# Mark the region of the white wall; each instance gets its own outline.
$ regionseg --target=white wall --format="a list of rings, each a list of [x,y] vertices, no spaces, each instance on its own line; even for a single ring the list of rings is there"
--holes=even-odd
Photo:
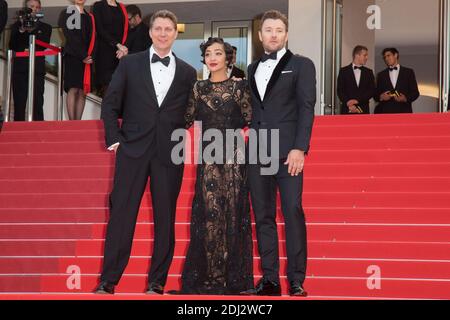
[[[322,23],[321,19],[322,13],[322,1],[316,0],[289,0],[289,21],[290,25],[289,30],[289,47],[292,52],[311,58],[315,65],[317,76],[317,101],[315,110],[316,114],[320,114],[320,95],[321,73]]]
[[[366,66],[373,70],[375,67],[375,55],[378,54],[375,50],[375,31],[368,29],[366,24],[368,16],[366,13],[368,7],[373,4],[373,0],[343,0],[343,7],[342,52],[342,66],[345,66],[352,62],[352,53],[355,46],[360,45],[366,46],[369,50],[369,60]]]

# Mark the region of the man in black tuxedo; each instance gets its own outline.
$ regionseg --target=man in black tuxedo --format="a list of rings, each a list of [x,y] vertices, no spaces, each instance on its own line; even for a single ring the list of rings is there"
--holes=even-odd
[[[337,83],[337,90],[339,98],[341,102],[341,114],[370,114],[369,104],[375,93],[375,78],[372,70],[366,67],[365,66],[368,60],[368,51],[367,47],[361,46],[356,46],[353,51],[353,62],[340,70]]]
[[[128,15],[130,29],[129,32],[129,36],[127,41],[128,53],[130,54],[139,52],[144,51],[150,48],[152,44],[152,40],[149,35],[149,29],[147,25],[142,21],[142,15],[141,11],[138,6],[134,5],[129,5],[126,7]]]
[[[154,221],[154,241],[151,267],[149,273],[147,294],[163,294],[174,251],[175,239],[175,216],[177,200],[180,191],[183,174],[183,165],[175,165],[171,158],[172,149],[178,143],[170,140],[174,129],[186,128],[184,117],[192,87],[196,79],[196,70],[174,55],[171,50],[173,43],[177,36],[177,19],[174,14],[166,10],[156,12],[150,23],[150,34],[153,40],[153,45],[149,50],[124,57],[114,74],[102,104],[102,113],[108,149],[116,151],[116,166],[113,189],[110,198],[110,216],[106,237],[103,269],[100,283],[94,292],[113,294],[129,260],[137,216],[144,190],[149,177]],[[122,127],[118,127],[118,116],[123,115]]]
[[[419,98],[420,94],[415,74],[413,70],[404,66],[400,66],[399,61],[399,51],[395,48],[388,48],[383,50],[383,57],[385,62],[388,67],[377,75],[377,87],[375,96],[375,100],[379,103],[375,109],[375,113],[413,113],[412,103]]]
[[[288,278],[290,285],[289,293],[293,296],[307,296],[303,284],[306,275],[307,253],[307,240],[305,218],[302,206],[303,168],[305,156],[309,149],[316,99],[316,78],[315,67],[312,61],[305,57],[295,55],[285,48],[288,38],[288,17],[277,11],[273,10],[264,13],[259,34],[265,53],[263,57],[250,65],[248,69],[249,81],[251,89],[253,114],[251,128],[255,132],[264,134],[264,130],[279,130],[279,146],[262,142],[265,139],[258,139],[258,149],[268,148],[263,153],[268,152],[273,156],[278,150],[279,155],[276,159],[279,169],[274,173],[269,175],[262,170],[265,164],[259,158],[255,165],[251,159],[257,158],[250,145],[250,163],[248,171],[252,204],[255,216],[258,245],[264,275],[261,281],[256,285],[255,289],[243,294],[270,295],[280,295],[278,236],[276,220],[276,199],[278,186],[281,197],[281,206],[285,221],[287,255],[288,259]]]
[[[28,88],[29,58],[15,58],[13,65],[12,83],[14,106],[14,121],[25,121],[26,113],[26,108],[28,96]],[[22,52],[29,49],[29,39],[30,35],[34,34],[38,40],[49,43],[51,38],[52,26],[39,20],[32,28],[24,27],[21,21],[17,21],[11,27],[11,33],[9,45],[10,49],[16,52]],[[45,68],[45,57],[36,57],[35,62],[34,102],[33,121],[40,121],[44,120],[44,115],[43,106],[44,102],[45,80],[46,69]],[[41,12],[41,0],[27,0],[25,3],[27,8],[31,9],[34,15]],[[36,51],[42,51],[46,48],[36,45]]]

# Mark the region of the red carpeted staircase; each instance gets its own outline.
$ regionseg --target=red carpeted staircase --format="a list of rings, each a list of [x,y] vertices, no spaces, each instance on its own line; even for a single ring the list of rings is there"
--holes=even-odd
[[[340,299],[403,298],[450,299],[450,114],[427,114],[423,115],[390,115],[347,117],[317,117],[313,133],[312,149],[306,163],[305,174],[304,204],[308,226],[309,252],[308,278],[305,285],[312,299],[335,298]],[[89,294],[95,286],[101,269],[105,228],[108,215],[107,204],[114,168],[114,156],[104,149],[102,123],[97,121],[78,122],[7,123],[0,135],[0,299],[29,298],[45,299],[50,298],[104,298]],[[142,204],[131,260],[114,298],[151,299],[143,295],[152,247],[153,230],[150,198],[147,192]],[[189,237],[189,225],[195,168],[190,164],[186,168],[182,191],[178,202],[176,252],[166,289],[177,289]],[[279,220],[282,285],[286,294],[284,226],[280,213]],[[260,278],[259,261],[255,247],[255,275]],[[157,299],[168,299],[174,296],[164,296]]]

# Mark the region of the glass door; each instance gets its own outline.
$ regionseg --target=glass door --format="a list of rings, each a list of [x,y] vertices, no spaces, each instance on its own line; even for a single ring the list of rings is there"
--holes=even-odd
[[[321,110],[321,115],[336,115],[339,109],[338,106],[339,102],[337,96],[336,84],[337,82],[337,76],[340,69],[341,63],[342,37],[342,11],[343,5],[341,0],[323,0],[323,24],[322,47],[322,57]]]
[[[247,66],[251,63],[252,55],[252,21],[235,21],[233,22],[213,22],[212,27],[212,33],[214,37],[220,37],[224,39],[224,40],[237,48],[236,61],[235,65],[246,73],[247,73]]]
[[[203,23],[187,23],[185,24],[179,25],[179,32],[178,37],[174,44],[173,49],[176,54],[191,65],[197,70],[197,75],[198,79],[203,79],[203,65],[201,61],[201,56],[200,45],[203,41],[205,36],[205,27]]]

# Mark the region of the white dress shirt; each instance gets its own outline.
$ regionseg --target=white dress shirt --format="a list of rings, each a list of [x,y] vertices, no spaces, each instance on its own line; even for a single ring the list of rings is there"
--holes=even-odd
[[[161,105],[165,98],[174,79],[176,67],[176,60],[171,50],[168,55],[166,55],[170,57],[170,62],[167,67],[161,62],[151,63],[151,73],[155,91],[159,107]],[[150,62],[154,54],[157,54],[152,45],[150,51]],[[165,57],[159,57],[164,59]]]
[[[255,74],[255,79],[257,86],[258,91],[261,98],[263,100],[265,95],[268,84],[273,74],[274,70],[283,56],[287,53],[286,47],[277,52],[277,60],[269,59],[264,62],[260,62]]]
[[[356,81],[358,88],[360,85],[361,74],[362,70],[360,69],[355,69],[355,67],[363,67],[359,65],[352,64],[352,67]]]
[[[170,64],[166,67],[162,62],[150,63],[150,68],[155,91],[158,102],[159,107],[160,107],[166,96],[174,79],[176,67],[176,60],[171,50],[167,56],[170,56]],[[150,62],[151,62],[153,55],[157,53],[152,46],[149,51],[150,57]],[[108,148],[111,152],[115,147],[120,145],[119,143],[115,143]],[[159,58],[165,58],[164,56]]]
[[[398,63],[397,65],[393,67],[397,67],[397,70],[389,71],[390,78],[394,89],[396,88],[397,83],[400,70],[400,66]]]

